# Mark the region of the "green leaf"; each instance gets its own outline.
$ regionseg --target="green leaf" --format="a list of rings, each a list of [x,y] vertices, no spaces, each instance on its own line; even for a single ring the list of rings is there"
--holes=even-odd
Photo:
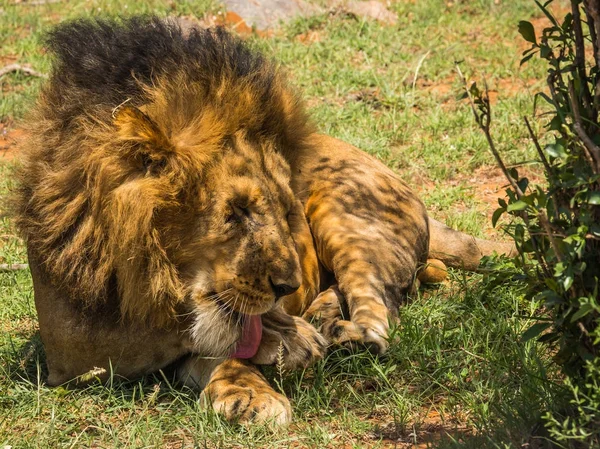
[[[529,54],[521,59],[520,63],[520,67],[521,66],[530,60],[535,54],[535,52],[533,52]]]
[[[534,111],[537,106],[537,103],[538,97],[544,99],[549,105],[554,106],[554,102],[553,101],[546,93],[542,92],[537,92],[534,96]]]
[[[548,57],[552,55],[552,51],[550,47],[546,45],[542,45],[540,48],[540,57],[544,59],[548,59]]]
[[[549,322],[544,322],[542,323],[537,323],[530,327],[528,330],[524,332],[521,338],[521,342],[526,342],[538,336],[542,332],[548,328],[553,324]]]
[[[545,306],[551,306],[557,304],[561,304],[565,302],[563,298],[556,293],[555,291],[551,290],[546,290],[536,295],[535,299],[539,301],[543,301]]]
[[[596,191],[592,192],[590,192],[588,200],[588,203],[594,205],[600,205],[600,192]]]
[[[556,115],[550,122],[547,127],[551,130],[559,131],[562,127],[563,122],[560,116]]]
[[[575,312],[571,318],[570,322],[572,323],[576,321],[585,316],[594,310],[593,306],[590,304],[583,304],[579,309],[577,312]]]
[[[556,341],[559,339],[559,334],[554,332],[550,332],[548,333],[543,335],[538,338],[537,341],[541,343],[546,343]]]
[[[548,155],[555,158],[559,157],[561,158],[565,158],[568,156],[566,152],[564,147],[561,144],[557,143],[552,143],[554,144],[550,144],[546,145],[545,150]]]
[[[519,200],[515,202],[508,205],[507,210],[508,212],[525,210],[528,206],[528,204],[521,200]]]
[[[475,99],[480,97],[481,95],[481,94],[476,82],[473,82],[469,88],[469,91],[472,97],[475,98]]]
[[[573,284],[574,280],[573,276],[569,274],[562,280],[563,286],[565,293]]]
[[[525,40],[534,44],[537,44],[534,27],[530,22],[526,21],[519,21],[518,27],[518,31]]]
[[[554,26],[560,29],[560,26],[557,21],[554,17],[546,7],[550,2],[546,2],[544,5],[540,4],[538,0],[535,0],[535,2],[542,11]]]
[[[506,212],[506,209],[504,208],[499,208],[495,210],[492,217],[492,226],[495,227],[498,221],[502,214]]]
[[[524,177],[518,180],[517,184],[522,192],[525,192],[529,184],[528,178]]]

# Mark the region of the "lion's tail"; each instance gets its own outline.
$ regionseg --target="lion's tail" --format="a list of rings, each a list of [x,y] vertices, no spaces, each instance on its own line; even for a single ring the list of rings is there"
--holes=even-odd
[[[470,271],[477,271],[481,258],[495,253],[513,256],[517,254],[514,244],[505,242],[495,242],[477,238],[450,228],[429,217],[430,242],[428,260],[428,266],[418,274],[421,282],[441,282],[445,277],[445,265]],[[444,262],[441,265],[438,261]]]
[[[429,217],[430,239],[429,258],[437,259],[443,261],[447,266],[460,268],[471,271],[476,271],[483,256],[491,255],[494,253],[510,256],[516,255],[516,249],[514,244],[505,242],[496,242],[480,239],[450,228],[439,222]]]

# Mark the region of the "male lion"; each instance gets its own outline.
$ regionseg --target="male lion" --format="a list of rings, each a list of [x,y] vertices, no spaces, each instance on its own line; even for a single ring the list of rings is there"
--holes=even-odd
[[[111,373],[129,378],[155,371],[177,360],[180,379],[205,390],[202,394],[229,419],[290,421],[290,402],[271,388],[254,365],[273,363],[281,346],[286,368],[303,367],[322,356],[327,340],[302,318],[287,313],[321,318],[321,331],[334,343],[365,344],[377,352],[385,351],[389,315],[393,315],[429,256],[474,270],[481,256],[507,247],[473,239],[428,219],[422,203],[391,170],[348,144],[314,133],[300,102],[276,67],[221,29],[182,31],[176,22],[150,18],[133,18],[120,21],[76,21],[61,25],[50,34],[47,43],[54,56],[54,69],[30,120],[30,138],[24,145],[18,187],[15,192],[16,222],[27,243],[38,314],[51,385],[80,380],[90,370],[105,378]]]

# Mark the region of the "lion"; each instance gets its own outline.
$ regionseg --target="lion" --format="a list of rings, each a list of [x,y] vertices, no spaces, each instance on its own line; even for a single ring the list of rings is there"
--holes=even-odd
[[[429,218],[421,201],[399,177],[380,162],[348,144],[317,133],[297,93],[288,84],[281,69],[221,28],[182,30],[176,21],[147,17],[116,20],[79,20],[59,25],[46,39],[54,60],[52,73],[28,121],[29,139],[23,144],[14,199],[15,221],[26,242],[50,385],[85,383],[91,374],[102,381],[112,375],[134,378],[175,364],[180,381],[203,391],[200,397],[231,421],[289,423],[291,415],[290,401],[271,387],[256,365],[282,362],[287,369],[304,368],[323,356],[329,343],[365,346],[378,353],[386,351],[388,323],[419,277],[422,281],[441,280],[446,264],[475,270],[482,255],[511,251],[506,244],[481,241],[452,230]],[[309,319],[318,321],[319,330],[309,323]]]

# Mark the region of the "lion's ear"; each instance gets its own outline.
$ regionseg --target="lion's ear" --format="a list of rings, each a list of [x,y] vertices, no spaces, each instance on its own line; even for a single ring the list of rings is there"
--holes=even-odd
[[[152,119],[138,108],[126,105],[118,108],[113,115],[113,122],[116,127],[120,139],[131,144],[127,147],[133,151],[133,156],[140,161],[144,168],[151,171],[155,168],[164,164],[164,158],[166,154],[173,151],[173,145]]]

